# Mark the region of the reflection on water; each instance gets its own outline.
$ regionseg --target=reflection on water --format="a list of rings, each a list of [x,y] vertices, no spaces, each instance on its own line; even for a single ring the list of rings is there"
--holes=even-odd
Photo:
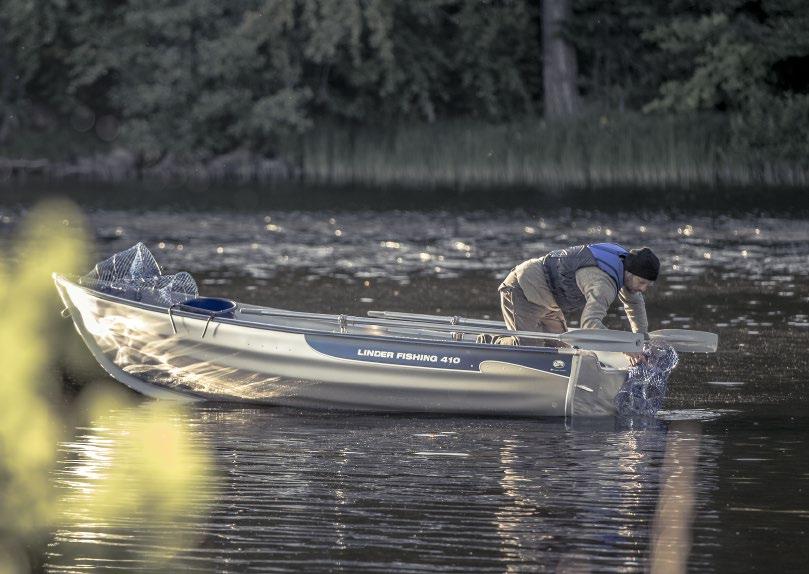
[[[194,496],[218,493],[209,513],[190,514],[180,521],[146,523],[138,512],[99,523],[78,523],[55,533],[48,556],[49,571],[76,572],[88,569],[139,569],[144,548],[163,548],[165,536],[178,528],[201,541],[196,548],[176,548],[172,567],[205,571],[432,571],[455,572],[484,571],[657,571],[739,571],[753,567],[800,565],[803,550],[777,557],[754,535],[759,527],[798,545],[796,524],[807,517],[803,499],[769,487],[775,481],[796,480],[805,488],[809,474],[799,433],[762,434],[737,414],[705,421],[684,411],[676,421],[637,423],[598,419],[560,420],[497,419],[335,415],[279,409],[237,409],[210,407],[187,412],[185,426],[215,450],[215,479],[198,485]],[[86,490],[103,470],[112,424],[136,424],[143,415],[136,409],[113,413],[109,425],[84,429],[74,441],[63,445],[65,464],[56,477],[61,489]],[[783,462],[759,474],[759,451],[772,449]],[[720,549],[736,533],[750,545],[737,555]]]
[[[700,423],[693,420],[679,420],[671,424],[665,452],[665,458],[661,472],[660,491],[652,528],[650,571],[658,573],[668,573],[685,572],[687,568],[691,544],[691,533],[696,500],[696,473],[700,452],[702,428]]]
[[[354,278],[390,278],[405,283],[414,274],[445,278],[471,272],[503,273],[522,260],[563,246],[596,241],[616,241],[628,246],[648,245],[661,255],[664,264],[665,292],[687,291],[690,278],[714,270],[718,282],[746,277],[784,298],[794,297],[801,277],[809,274],[808,241],[805,220],[781,217],[716,217],[674,214],[664,212],[635,214],[574,211],[559,208],[531,212],[523,210],[406,211],[274,210],[255,212],[208,211],[186,216],[185,212],[147,211],[133,216],[132,212],[96,210],[89,217],[99,241],[100,258],[144,241],[166,268],[200,273],[215,270],[226,277],[234,275],[265,279],[300,269],[315,276]],[[20,218],[22,210],[0,206],[0,240]]]
[[[51,571],[68,571],[118,564],[136,568],[144,546],[159,545],[172,529],[183,528],[202,540],[201,548],[178,550],[175,566],[209,569],[220,564],[231,571],[300,568],[349,571],[406,571],[432,567],[445,571],[550,569],[574,561],[595,570],[643,569],[650,559],[649,530],[657,505],[660,475],[666,457],[667,429],[662,425],[642,430],[625,430],[613,420],[578,420],[570,427],[559,421],[330,416],[286,411],[211,408],[189,412],[186,422],[200,440],[214,445],[219,480],[198,487],[219,490],[218,502],[208,515],[185,516],[183,521],[145,524],[138,512],[97,523],[81,523],[57,532],[48,558]],[[104,426],[86,430],[65,446],[67,463],[56,479],[64,489],[87,490],[104,470],[117,425],[136,424],[143,414],[138,409],[116,412]],[[696,490],[698,499],[715,479],[717,445],[708,439]],[[706,511],[702,528],[716,526],[716,513]]]
[[[621,214],[554,212],[541,215],[520,211],[474,212],[283,211],[254,214],[234,213],[200,213],[189,219],[172,213],[152,212],[133,219],[124,212],[96,212],[91,219],[110,254],[143,239],[165,266],[197,272],[215,269],[263,279],[301,269],[318,276],[364,278],[389,277],[405,283],[414,273],[443,278],[476,271],[503,274],[520,261],[566,245],[599,241],[616,241],[630,246],[647,245],[660,254],[665,265],[666,291],[687,289],[687,279],[714,268],[723,282],[737,277],[754,279],[785,297],[793,296],[798,275],[809,275],[809,260],[806,256],[808,244],[805,221],[780,218],[681,216],[659,213],[637,217]]]
[[[123,559],[121,548],[128,548],[130,560],[151,571],[170,565],[179,550],[197,545],[200,536],[196,525],[209,509],[217,489],[205,438],[195,431],[187,418],[169,402],[151,402],[124,409],[121,401],[99,391],[99,396],[84,400],[97,415],[92,417],[88,427],[77,427],[77,437],[61,444],[62,460],[56,473],[62,509],[50,547],[59,546],[59,554],[76,564],[89,564],[96,567]],[[62,531],[71,533],[66,539],[61,536]]]

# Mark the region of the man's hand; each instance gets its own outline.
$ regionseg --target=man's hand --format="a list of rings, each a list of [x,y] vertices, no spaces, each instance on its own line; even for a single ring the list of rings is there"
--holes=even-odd
[[[642,353],[624,353],[629,359],[631,367],[646,362],[646,356]]]

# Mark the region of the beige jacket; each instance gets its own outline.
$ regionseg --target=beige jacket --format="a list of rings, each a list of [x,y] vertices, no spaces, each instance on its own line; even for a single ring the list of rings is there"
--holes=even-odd
[[[576,271],[576,281],[579,288],[585,296],[587,302],[582,312],[580,324],[581,328],[606,328],[603,322],[609,308],[617,296],[621,301],[633,332],[648,333],[648,321],[645,306],[645,301],[642,293],[631,293],[624,287],[618,290],[614,282],[607,273],[597,267],[585,267]]]
[[[584,267],[576,271],[576,283],[586,298],[586,303],[581,315],[580,326],[584,328],[606,328],[603,322],[610,307],[617,296],[621,301],[633,332],[648,333],[648,322],[643,295],[639,293],[632,294],[625,288],[618,290],[615,284],[608,274],[597,267]],[[562,313],[552,296],[542,264],[543,257],[523,262],[514,269],[517,282],[530,302],[547,308],[561,317]]]

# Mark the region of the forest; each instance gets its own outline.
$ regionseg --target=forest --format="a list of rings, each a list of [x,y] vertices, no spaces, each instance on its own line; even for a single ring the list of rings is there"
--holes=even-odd
[[[242,173],[246,178],[295,174],[313,179],[425,183],[579,184],[700,182],[806,184],[809,152],[809,6],[805,0],[599,1],[589,0],[245,0],[236,3],[201,0],[0,0],[0,153],[9,174],[16,166],[48,166],[52,160],[75,165],[84,156],[120,158],[124,176],[186,165],[211,174],[231,160],[266,166]]]

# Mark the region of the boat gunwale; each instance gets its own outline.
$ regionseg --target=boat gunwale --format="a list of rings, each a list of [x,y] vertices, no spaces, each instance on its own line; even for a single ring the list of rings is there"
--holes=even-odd
[[[581,350],[571,347],[546,347],[499,345],[444,339],[426,340],[413,337],[382,335],[373,335],[328,331],[299,327],[282,326],[266,322],[259,322],[230,317],[213,317],[212,322],[265,330],[306,335],[323,335],[344,338],[377,341],[381,339],[386,341],[410,343],[417,341],[421,343],[444,345],[456,348],[482,349],[527,354],[562,354],[569,356],[581,354]],[[104,292],[79,283],[60,273],[52,273],[53,278],[57,283],[65,282],[81,289],[102,300],[159,313],[168,313],[169,305],[163,306],[129,299]],[[196,313],[177,307],[172,310],[172,315],[201,320],[209,315],[203,312]],[[337,322],[340,315],[313,313],[322,316],[324,320],[330,320]],[[259,305],[251,305],[252,308],[273,309]],[[347,319],[355,318],[366,319],[358,316],[345,315]],[[242,303],[235,301],[237,305],[236,313],[238,313]],[[294,314],[300,312],[283,310],[287,313]]]

